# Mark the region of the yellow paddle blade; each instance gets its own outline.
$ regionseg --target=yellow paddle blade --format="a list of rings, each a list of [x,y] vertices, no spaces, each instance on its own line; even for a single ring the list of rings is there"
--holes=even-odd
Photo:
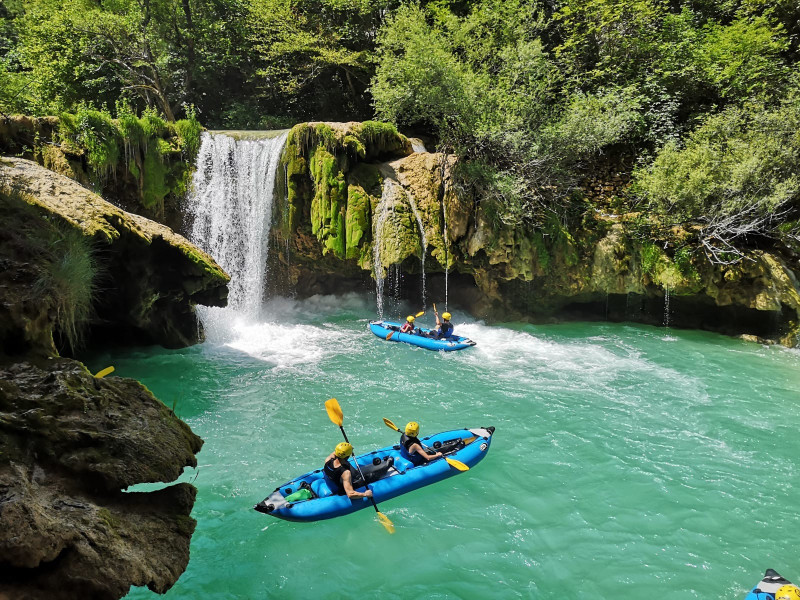
[[[387,418],[383,418],[383,421],[386,426],[398,432],[400,432],[400,430],[392,421]]]
[[[425,313],[425,311],[421,311],[414,316],[416,317],[420,317],[424,315]]]
[[[95,374],[94,377],[99,379],[102,378],[111,373],[115,370],[115,366],[110,366]]]
[[[433,308],[435,313],[437,312],[436,306],[434,302],[433,304]]]
[[[385,515],[381,512],[379,510],[376,514],[379,521],[385,528],[390,534],[395,533],[395,528],[391,520]]]
[[[460,461],[446,457],[447,463],[460,471],[466,471],[470,469],[467,465]]]
[[[338,402],[335,398],[331,398],[325,402],[325,407],[328,415],[331,421],[335,424],[341,427],[343,423],[343,413],[340,406]]]
[[[385,339],[387,340],[391,339],[391,338],[395,332],[393,331],[388,334],[387,335]]]

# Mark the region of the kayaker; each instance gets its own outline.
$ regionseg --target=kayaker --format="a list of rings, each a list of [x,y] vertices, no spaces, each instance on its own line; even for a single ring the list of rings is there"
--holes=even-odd
[[[401,450],[405,450],[406,458],[417,464],[430,461],[443,456],[439,451],[432,454],[427,453],[422,444],[418,438],[419,430],[419,424],[416,422],[409,422],[406,426],[400,440]]]
[[[404,333],[413,334],[414,332],[414,328],[415,316],[409,315],[406,320],[406,322],[400,328],[400,333]]]
[[[438,339],[448,338],[453,335],[454,327],[450,321],[452,315],[448,312],[443,312],[441,321],[437,312],[435,312],[436,322],[436,328],[431,331],[431,337]]]
[[[341,442],[335,448],[334,452],[328,456],[323,468],[323,472],[326,482],[331,490],[338,495],[347,495],[350,499],[366,497],[372,497],[372,491],[368,489],[365,493],[355,491],[352,485],[352,468],[347,459],[353,454],[353,449],[352,445],[346,442]]]

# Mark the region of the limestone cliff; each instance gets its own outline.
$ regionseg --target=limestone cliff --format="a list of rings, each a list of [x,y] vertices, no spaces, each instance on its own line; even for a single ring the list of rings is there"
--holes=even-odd
[[[609,169],[607,185],[596,178],[586,181],[586,208],[579,226],[565,224],[555,217],[538,226],[507,223],[490,211],[468,190],[458,188],[452,176],[455,158],[435,153],[411,152],[406,139],[385,126],[379,144],[371,145],[359,123],[339,124],[302,124],[292,130],[285,154],[288,195],[281,215],[276,256],[288,267],[289,283],[301,294],[340,289],[344,278],[364,285],[365,276],[385,277],[390,265],[406,273],[420,273],[424,256],[429,292],[442,301],[445,271],[462,307],[483,318],[518,318],[538,321],[569,317],[626,320],[709,329],[732,334],[748,334],[796,345],[800,299],[796,277],[798,258],[787,248],[746,249],[744,259],[731,265],[711,264],[698,243],[698,223],[666,230],[647,215],[612,210],[611,202],[628,180]],[[408,276],[404,282],[408,296],[417,296],[422,292]]]
[[[60,352],[74,352],[83,341],[103,342],[111,335],[116,343],[145,342],[177,347],[197,342],[201,335],[194,314],[194,304],[225,305],[229,278],[212,259],[166,227],[120,210],[74,181],[26,160],[0,157],[0,441],[0,599],[120,598],[135,584],[162,593],[172,586],[186,567],[195,522],[190,515],[197,490],[189,484],[174,485],[155,492],[124,493],[132,484],[175,481],[185,466],[194,466],[203,441],[137,381],[118,377],[94,378],[79,361],[59,357]]]
[[[53,350],[52,335],[57,316],[50,310],[41,310],[49,299],[35,292],[45,278],[41,262],[45,257],[28,256],[37,229],[47,226],[77,231],[90,242],[92,255],[97,257],[101,272],[96,283],[89,334],[109,333],[117,339],[128,337],[142,342],[162,344],[167,347],[181,347],[197,342],[200,335],[193,307],[197,303],[214,306],[225,306],[229,278],[211,258],[165,226],[119,209],[70,179],[23,159],[3,158],[0,162],[0,209],[7,225],[0,234],[6,268],[0,278],[7,280],[0,290],[6,297],[0,306],[0,339],[6,344]],[[45,246],[64,246],[61,238]]]
[[[185,466],[196,466],[195,456],[203,442],[137,381],[115,377],[97,381],[77,361],[51,358],[32,363],[26,361],[0,367],[0,522],[3,532],[0,541],[0,598],[32,599],[119,598],[127,593],[131,585],[144,586],[162,593],[171,587],[189,563],[189,542],[196,523],[190,516],[196,488],[185,483],[148,493],[125,493],[121,490],[136,483],[174,480]]]

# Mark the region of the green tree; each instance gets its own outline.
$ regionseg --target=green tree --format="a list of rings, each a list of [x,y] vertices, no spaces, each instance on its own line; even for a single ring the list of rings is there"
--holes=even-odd
[[[365,119],[369,116],[366,92],[373,69],[371,58],[377,32],[384,15],[397,2],[386,0],[250,0],[247,19],[249,40],[257,66],[253,81],[257,86],[261,96],[275,105],[278,98],[286,102],[281,110],[297,113],[307,112],[300,108],[303,104],[332,112],[333,106],[325,107],[326,103],[343,105],[353,113],[361,113]]]

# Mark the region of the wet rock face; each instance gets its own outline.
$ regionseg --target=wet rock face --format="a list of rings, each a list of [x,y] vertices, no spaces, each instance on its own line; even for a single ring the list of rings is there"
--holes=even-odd
[[[102,277],[96,282],[97,292],[93,298],[94,326],[88,334],[113,335],[115,340],[154,343],[173,348],[191,345],[203,338],[194,315],[194,304],[221,306],[226,305],[228,277],[212,258],[166,227],[140,216],[126,213],[70,179],[24,159],[4,158],[0,160],[0,213],[7,219],[15,218],[26,227],[33,227],[41,219],[81,232],[91,243]],[[15,334],[31,347],[42,347],[51,335],[52,323],[45,315],[17,314]],[[35,280],[36,260],[31,261],[25,256],[24,239],[4,244],[1,238],[3,260],[31,280]],[[32,285],[12,282],[0,291],[0,295],[14,287],[31,296]],[[12,312],[20,313],[20,298],[11,298],[3,304],[18,307]],[[2,337],[11,339],[15,332],[7,331]],[[47,311],[46,303],[39,302],[38,309]],[[25,210],[32,214],[18,217]],[[7,322],[3,328],[12,328]]]
[[[137,381],[112,376],[98,381],[77,361],[58,357],[58,351],[73,345],[80,328],[92,342],[102,341],[104,332],[118,343],[145,342],[180,348],[202,338],[194,316],[194,304],[225,306],[228,277],[211,258],[166,227],[117,208],[71,180],[24,159],[0,158],[0,439],[0,599],[121,598],[133,584],[164,593],[186,569],[195,522],[190,516],[197,489],[185,482],[152,492],[126,493],[122,490],[137,483],[174,481],[186,466],[194,466],[203,441]]]
[[[288,194],[285,219],[273,257],[272,277],[285,272],[287,286],[273,292],[320,293],[319,277],[348,279],[337,291],[364,288],[358,269],[373,277],[385,277],[389,267],[417,275],[424,256],[429,295],[444,296],[443,273],[452,278],[459,274],[461,305],[483,319],[511,318],[541,322],[564,318],[628,320],[657,324],[668,318],[671,326],[699,328],[735,334],[751,334],[796,346],[800,327],[800,290],[795,273],[800,267],[797,254],[777,249],[753,250],[737,265],[710,264],[697,240],[702,223],[675,227],[656,241],[642,235],[637,224],[647,215],[615,213],[611,202],[629,182],[613,169],[613,161],[586,180],[581,190],[589,202],[579,227],[568,228],[556,218],[534,227],[523,223],[506,224],[469,191],[454,184],[452,156],[410,150],[398,142],[392,147],[394,155],[374,149],[355,123],[341,124],[303,124],[293,130],[285,155]],[[421,292],[406,281],[405,293],[417,300]]]
[[[185,466],[196,466],[195,453],[200,450],[203,441],[137,381],[115,377],[97,380],[79,363],[68,359],[44,359],[34,363],[22,362],[0,366],[0,530],[0,598],[119,598],[127,593],[131,585],[146,586],[160,593],[170,588],[184,570],[189,558],[189,541],[196,522],[189,516],[197,491],[189,484],[178,484],[156,492],[124,494],[123,489],[137,483],[175,480]]]

